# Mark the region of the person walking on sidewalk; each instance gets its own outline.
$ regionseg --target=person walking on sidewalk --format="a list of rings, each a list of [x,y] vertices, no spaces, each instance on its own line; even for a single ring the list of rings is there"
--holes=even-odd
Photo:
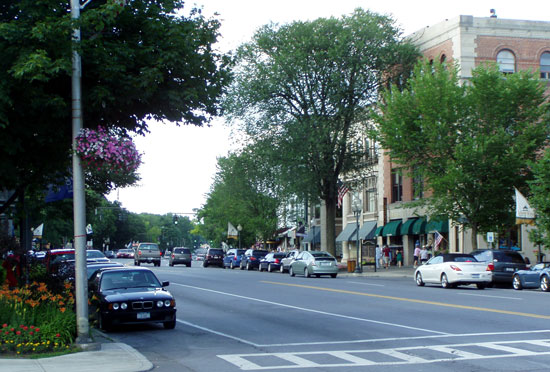
[[[419,241],[417,241],[415,245],[414,254],[413,252],[414,260],[414,268],[415,268],[419,265],[420,259],[420,254],[421,250]]]
[[[385,268],[385,269],[389,269],[390,257],[390,247],[389,249],[388,245],[384,245],[383,251],[383,257]]]
[[[424,264],[428,261],[429,255],[428,251],[426,246],[423,246],[420,252],[420,259],[422,264]]]
[[[402,259],[403,261],[402,251],[400,250],[398,250],[396,255],[397,265],[400,269],[402,266]]]
[[[379,245],[376,245],[375,252],[375,257],[376,263],[375,261],[376,267],[378,270],[380,267],[382,256],[382,251]]]

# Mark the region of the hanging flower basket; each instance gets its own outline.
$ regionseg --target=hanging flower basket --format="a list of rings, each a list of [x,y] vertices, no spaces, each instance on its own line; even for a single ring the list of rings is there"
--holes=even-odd
[[[130,137],[121,137],[113,134],[103,127],[99,127],[96,129],[82,129],[76,139],[76,152],[81,159],[83,168],[87,174],[87,178],[92,179],[94,183],[102,182],[111,183],[118,187],[128,186],[140,179],[136,172],[141,164],[141,156]]]

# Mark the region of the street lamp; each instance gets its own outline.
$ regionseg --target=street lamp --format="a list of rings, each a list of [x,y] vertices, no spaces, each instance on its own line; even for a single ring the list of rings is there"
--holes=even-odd
[[[241,248],[241,242],[240,233],[242,230],[242,226],[239,224],[237,227],[238,232],[239,248],[240,250]]]
[[[353,196],[352,209],[353,212],[356,217],[356,237],[357,257],[357,261],[355,271],[355,273],[361,273],[362,271],[361,265],[361,261],[359,234],[359,217],[361,213],[362,209],[362,203],[361,198],[359,192],[354,192]]]
[[[316,239],[315,238],[315,218],[312,218],[311,222],[312,234],[312,243],[311,245],[312,247],[311,251],[315,250]]]

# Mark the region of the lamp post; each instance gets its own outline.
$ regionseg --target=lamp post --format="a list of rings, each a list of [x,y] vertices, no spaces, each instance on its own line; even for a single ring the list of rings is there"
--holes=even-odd
[[[359,234],[359,217],[361,213],[362,209],[362,203],[361,198],[359,192],[355,192],[353,195],[352,210],[356,218],[356,237],[357,257],[357,261],[355,271],[355,273],[361,273],[362,271],[361,264],[361,260]]]
[[[312,243],[311,245],[312,249],[311,249],[312,251],[315,250],[316,239],[315,238],[315,218],[312,218],[311,222],[312,234]]]
[[[241,242],[240,233],[242,230],[242,226],[239,224],[237,227],[238,232],[239,248],[240,250],[241,248]]]

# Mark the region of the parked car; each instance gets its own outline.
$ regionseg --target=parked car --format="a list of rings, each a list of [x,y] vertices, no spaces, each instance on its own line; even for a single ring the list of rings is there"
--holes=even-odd
[[[95,305],[92,301],[92,306],[98,306],[98,314],[99,328],[107,330],[116,325],[125,324],[162,323],[166,329],[174,329],[176,324],[176,305],[174,297],[165,289],[170,282],[161,282],[150,269],[138,267],[102,268],[93,274],[89,282],[89,286],[91,298],[97,297],[98,301]]]
[[[291,263],[293,262],[300,252],[299,250],[292,250],[286,253],[286,257],[282,259],[282,263],[280,266],[280,272],[283,273],[288,271]]]
[[[134,258],[134,250],[132,249],[121,249],[117,251],[116,258]]]
[[[194,253],[195,257],[195,260],[200,261],[204,261],[205,257],[206,257],[207,249],[205,248],[198,248],[200,249],[196,249]]]
[[[496,284],[506,284],[508,285],[512,284],[512,279],[515,272],[528,269],[527,265],[519,252],[511,250],[483,249],[474,251],[471,253],[479,262],[493,263],[493,272],[491,285]]]
[[[230,269],[234,269],[235,267],[239,267],[242,257],[246,250],[244,249],[231,249],[229,250],[228,250],[224,257],[223,262],[223,267],[229,267]]]
[[[161,252],[157,243],[139,243],[136,249],[134,256],[134,265],[139,267],[141,263],[152,263],[156,266],[161,266]]]
[[[112,250],[106,250],[104,253],[107,258],[115,258],[115,252]]]
[[[87,250],[86,253],[87,258],[87,262],[110,262],[110,261],[101,251],[97,250]]]
[[[207,267],[213,265],[223,267],[223,263],[224,253],[222,249],[220,248],[208,248],[205,256],[203,262],[203,267]]]
[[[267,270],[269,273],[276,270],[280,270],[282,259],[286,258],[286,253],[282,252],[271,252],[266,255],[263,259],[261,259],[258,267],[259,271]]]
[[[188,267],[191,267],[192,258],[190,249],[189,248],[179,247],[175,247],[169,257],[169,266],[173,266],[176,264],[184,264]]]
[[[293,262],[290,264],[289,271],[290,276],[294,276],[297,274],[301,275],[302,273],[306,278],[313,276],[329,275],[333,278],[336,278],[338,273],[338,267],[337,260],[332,255],[327,252],[321,251],[301,251]]]
[[[265,250],[247,249],[243,255],[239,266],[241,270],[247,269],[248,270],[252,270],[259,267],[259,263],[262,258],[266,256],[269,252]]]
[[[111,267],[124,267],[124,265],[120,263],[110,261],[112,262],[92,263],[88,263],[87,266],[87,279],[89,280],[95,272],[96,272],[104,268]]]
[[[512,283],[513,288],[517,290],[538,288],[540,287],[542,291],[547,291],[541,287],[541,279],[543,275],[547,277],[550,275],[550,264],[549,262],[539,263],[535,265],[529,269],[525,270],[519,270],[513,274]],[[545,288],[548,288],[548,285],[546,284]]]
[[[470,254],[456,253],[448,253],[439,255],[431,258],[427,262],[416,269],[414,274],[414,278],[418,286],[424,286],[426,283],[439,284],[444,288],[451,288],[460,285],[465,285],[476,284],[478,289],[483,289],[492,282],[492,263],[478,262],[474,256]]]

